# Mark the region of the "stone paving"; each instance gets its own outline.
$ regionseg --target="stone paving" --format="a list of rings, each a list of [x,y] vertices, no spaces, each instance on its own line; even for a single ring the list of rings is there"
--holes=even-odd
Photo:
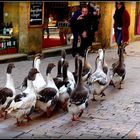
[[[126,70],[127,70],[125,81],[123,85],[123,89],[119,90],[114,88],[113,86],[109,86],[105,91],[106,97],[101,97],[97,96],[97,101],[95,102],[89,101],[89,106],[84,112],[80,120],[72,123],[70,114],[61,110],[55,112],[51,118],[46,118],[45,114],[42,114],[42,112],[36,112],[32,115],[34,119],[25,126],[17,127],[15,124],[16,120],[10,117],[6,120],[0,119],[0,138],[14,138],[21,139],[25,138],[29,139],[44,138],[52,139],[54,138],[61,139],[66,138],[64,139],[70,138],[74,139],[83,138],[92,139],[96,138],[100,139],[105,138],[112,139],[116,138],[120,139],[124,138],[125,139],[139,139],[140,137],[140,83],[140,41],[135,42],[126,47],[127,54],[125,57]],[[15,62],[16,67],[13,71],[13,77],[15,82],[15,86],[18,87],[21,83],[23,79],[27,74],[32,65],[32,61],[22,61],[20,62]],[[117,53],[117,48],[106,49],[106,60],[109,66],[118,59]],[[52,57],[43,59],[41,65],[41,71],[45,79],[45,74],[46,68],[48,63],[53,62],[56,64],[59,57]],[[5,83],[6,79],[6,72],[7,63],[0,65],[0,82],[2,87]],[[88,55],[88,60],[94,69],[94,64],[95,58],[97,54],[93,53]],[[70,64],[69,70],[74,70],[74,60],[71,55],[67,55],[67,58]],[[57,76],[56,75],[57,68],[53,70],[53,76]],[[16,92],[19,92],[18,88]]]

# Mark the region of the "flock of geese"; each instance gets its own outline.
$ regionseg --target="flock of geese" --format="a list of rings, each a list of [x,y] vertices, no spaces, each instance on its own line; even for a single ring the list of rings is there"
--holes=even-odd
[[[53,111],[58,107],[67,112],[71,113],[73,121],[79,120],[84,110],[88,107],[89,99],[89,94],[93,94],[92,100],[96,101],[95,95],[105,96],[104,91],[109,85],[113,85],[116,88],[121,88],[122,81],[124,80],[126,72],[125,68],[123,52],[123,45],[119,51],[119,57],[117,62],[113,63],[111,68],[109,68],[105,60],[105,49],[99,49],[95,62],[95,68],[94,72],[93,69],[89,63],[87,59],[88,49],[85,56],[82,60],[77,54],[75,57],[75,69],[72,73],[69,69],[69,63],[66,57],[66,53],[63,49],[61,53],[61,59],[57,62],[58,66],[57,73],[56,77],[53,77],[51,73],[52,69],[56,67],[54,63],[49,63],[46,70],[46,78],[43,77],[40,71],[40,67],[42,56],[41,54],[36,54],[33,59],[33,64],[26,77],[24,78],[20,88],[20,92],[15,90],[14,80],[12,76],[12,71],[15,67],[14,63],[9,63],[7,67],[7,71],[6,72],[7,78],[5,86],[0,88],[0,117],[7,118],[7,113],[11,117],[16,118],[16,122],[17,126],[21,126],[24,120],[30,121],[32,113],[37,109],[38,109],[46,113],[49,118]]]

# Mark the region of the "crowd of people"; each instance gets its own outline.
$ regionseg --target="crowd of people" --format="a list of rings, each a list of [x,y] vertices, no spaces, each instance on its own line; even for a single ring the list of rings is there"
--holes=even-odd
[[[95,42],[95,34],[98,30],[99,21],[101,17],[100,10],[100,8],[95,1],[93,2],[89,2],[85,5],[84,5],[75,11],[70,20],[70,25],[73,36],[72,52],[72,56],[75,57],[76,54],[78,54],[83,57],[85,56],[87,48],[88,49],[91,45],[92,47],[92,43]],[[114,29],[116,42],[118,46],[118,48],[123,44],[124,46],[128,45],[129,37],[129,36],[130,16],[127,10],[126,10],[124,2],[116,2],[115,12],[113,17],[114,19]],[[80,37],[80,47],[77,46],[79,37]]]

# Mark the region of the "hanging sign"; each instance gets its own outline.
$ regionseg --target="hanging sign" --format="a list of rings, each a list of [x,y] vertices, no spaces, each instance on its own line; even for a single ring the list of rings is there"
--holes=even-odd
[[[30,2],[30,25],[42,25],[42,19],[43,15],[42,17],[43,13],[43,2],[39,1],[34,1],[36,2]]]

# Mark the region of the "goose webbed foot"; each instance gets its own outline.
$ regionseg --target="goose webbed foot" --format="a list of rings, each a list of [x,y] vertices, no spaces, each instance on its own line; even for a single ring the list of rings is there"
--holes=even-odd
[[[0,113],[0,118],[3,118],[4,116],[1,111]]]
[[[122,89],[121,83],[122,84],[120,81],[119,88],[117,89]]]
[[[91,100],[93,101],[97,101],[94,96]]]
[[[19,126],[24,126],[25,124],[22,119],[20,122],[17,117],[17,121],[16,124],[19,128]]]
[[[47,117],[50,118],[52,114],[52,112],[49,106],[47,109],[47,113],[46,111],[47,115]]]
[[[26,116],[27,122],[32,121],[31,117],[27,116],[27,118]]]
[[[115,89],[115,85],[112,80],[111,80],[109,84],[110,85],[112,85]]]
[[[7,111],[5,111],[4,118],[4,120],[8,119],[7,115]]]
[[[65,103],[62,107],[63,111],[66,112],[64,111],[68,112],[67,103]]]
[[[101,97],[105,96],[105,93],[103,92],[101,92]]]
[[[72,119],[72,121],[79,121],[79,117],[78,117],[73,114]]]
[[[61,104],[63,111],[67,111],[68,112],[67,104],[68,100],[68,99],[69,98],[65,99],[64,103],[61,103]]]

